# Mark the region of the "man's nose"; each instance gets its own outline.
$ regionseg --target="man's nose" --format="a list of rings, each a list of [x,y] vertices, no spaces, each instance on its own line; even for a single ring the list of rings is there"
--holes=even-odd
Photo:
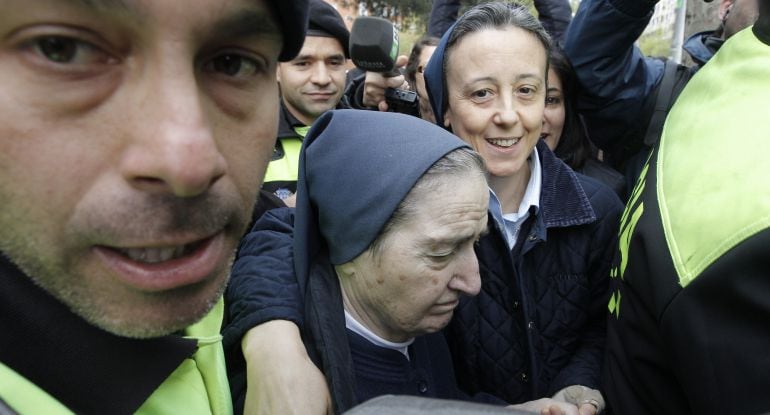
[[[189,65],[189,71],[172,70],[168,68],[148,69],[145,77],[136,81],[142,84],[141,92],[136,107],[128,109],[131,115],[123,122],[130,120],[121,132],[130,137],[128,147],[122,159],[121,171],[126,180],[133,186],[146,191],[170,193],[179,197],[191,197],[203,193],[225,174],[227,166],[225,158],[218,147],[211,120],[207,115],[206,107],[212,105],[200,90],[193,67]]]
[[[311,81],[316,84],[324,85],[330,83],[331,81],[330,71],[324,62],[316,62],[312,70]]]

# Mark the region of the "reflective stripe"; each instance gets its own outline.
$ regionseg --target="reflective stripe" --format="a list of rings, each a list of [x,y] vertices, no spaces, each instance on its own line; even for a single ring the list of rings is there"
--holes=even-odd
[[[767,92],[770,82],[770,47],[760,42],[748,27],[726,41],[717,54],[694,76],[680,96],[667,119],[661,140],[657,166],[657,196],[667,244],[682,287],[687,286],[718,258],[747,238],[770,227],[770,183],[768,179],[767,156],[770,152],[770,107],[767,103]]]
[[[292,137],[288,138],[281,138],[280,141],[284,151],[284,155],[281,159],[270,161],[265,175],[264,182],[291,181],[297,181],[298,177],[298,166],[299,158],[302,142],[301,138]]]
[[[223,300],[221,298],[212,311],[203,320],[185,329],[186,337],[198,340],[198,349],[190,359],[186,359],[161,385],[138,410],[136,414],[159,414],[172,413],[196,415],[229,415],[234,413],[226,373],[226,369],[219,331],[223,320],[224,308]]]
[[[199,343],[198,349],[192,357],[185,360],[159,387],[138,410],[136,414],[172,414],[231,415],[233,411],[219,329],[222,323],[224,310],[223,300],[221,298],[214,309],[200,321],[185,330],[189,338],[197,339]],[[0,397],[19,414],[69,415],[74,413],[43,390],[8,367],[0,363]]]
[[[74,413],[57,400],[28,380],[0,362],[0,397],[4,400],[7,405],[20,414],[70,415]]]

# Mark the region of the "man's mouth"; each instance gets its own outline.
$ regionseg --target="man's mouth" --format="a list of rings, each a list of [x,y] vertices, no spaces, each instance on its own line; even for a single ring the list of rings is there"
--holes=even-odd
[[[318,98],[327,98],[332,96],[335,94],[332,92],[321,91],[317,91],[315,92],[310,92],[306,94],[310,96]]]
[[[227,235],[221,232],[214,235],[191,242],[150,247],[118,247],[96,246],[95,251],[106,268],[117,278],[127,285],[139,290],[149,292],[164,291],[198,283],[212,277],[227,262],[230,253]]]
[[[498,147],[507,148],[512,146],[516,144],[520,141],[520,138],[489,138],[485,140],[491,144]]]
[[[168,247],[146,248],[135,248],[117,249],[117,251],[132,260],[140,263],[153,264],[167,261],[183,257],[193,252],[203,244],[203,240],[194,243]]]

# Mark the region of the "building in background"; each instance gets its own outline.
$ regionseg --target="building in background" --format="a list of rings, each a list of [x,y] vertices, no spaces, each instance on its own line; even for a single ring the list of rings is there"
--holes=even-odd
[[[352,28],[352,24],[356,17],[360,15],[359,11],[358,2],[353,1],[337,0],[324,0],[328,3],[335,7],[336,10],[340,13],[344,20],[349,30]]]
[[[652,17],[642,36],[652,33],[657,32],[670,39],[673,33],[673,28],[676,17],[676,12],[677,2],[682,0],[660,0],[656,6]]]

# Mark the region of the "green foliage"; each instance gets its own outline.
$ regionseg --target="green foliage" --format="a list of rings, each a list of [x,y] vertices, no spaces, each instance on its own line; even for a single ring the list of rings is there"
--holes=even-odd
[[[343,6],[364,4],[371,15],[387,18],[393,22],[399,30],[400,46],[399,44],[400,54],[408,55],[413,45],[426,31],[433,0],[342,0]],[[477,4],[487,2],[491,0],[463,0],[460,13]],[[518,0],[517,3],[528,6],[532,13],[537,15],[534,5],[534,0]],[[509,0],[505,2],[514,2]]]
[[[401,31],[403,32],[399,32],[399,55],[404,55],[409,56],[410,53],[413,46],[422,35],[422,33],[413,32],[409,31],[405,32]]]
[[[662,30],[658,30],[651,33],[643,35],[638,42],[639,47],[645,56],[663,57],[667,57],[670,55],[671,41],[671,36],[666,34]]]

